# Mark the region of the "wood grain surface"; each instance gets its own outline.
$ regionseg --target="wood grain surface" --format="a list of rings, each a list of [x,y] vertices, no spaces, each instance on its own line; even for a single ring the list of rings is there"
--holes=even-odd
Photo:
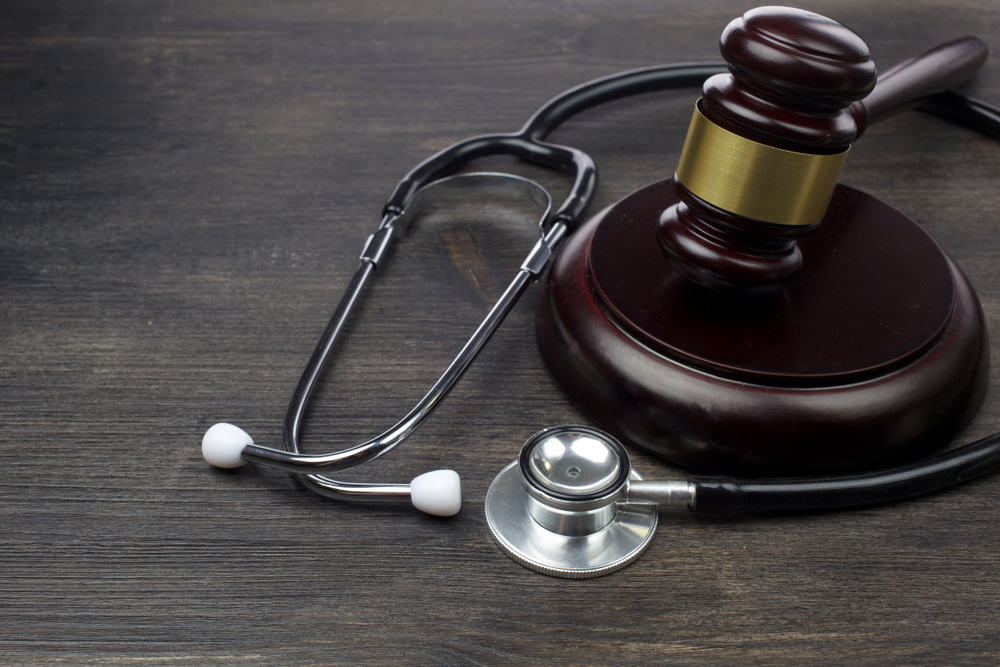
[[[534,344],[532,290],[436,415],[404,447],[344,478],[402,482],[428,469],[453,466],[463,477],[465,506],[456,518],[440,520],[406,508],[340,504],[311,494],[287,474],[250,466],[229,473],[212,469],[200,458],[200,436],[216,420],[238,423],[264,445],[277,445],[286,403],[394,183],[418,161],[465,135],[514,130],[542,103],[571,85],[626,69],[664,62],[717,60],[720,30],[752,5],[727,1],[466,1],[8,0],[0,5],[0,664],[329,665],[441,664],[696,665],[734,664],[989,665],[1000,662],[1000,476],[908,502],[853,511],[713,518],[665,516],[647,555],[617,575],[570,582],[536,575],[504,557],[488,536],[482,506],[488,484],[531,434],[549,424],[586,421],[550,379]],[[510,278],[532,241],[531,210],[461,202],[426,215],[394,251],[326,375],[302,435],[308,452],[329,451],[360,442],[388,427],[424,393]],[[1000,326],[1000,144],[926,115],[909,112],[871,129],[853,149],[841,180],[887,202],[918,220],[961,266],[980,295],[996,348]],[[552,139],[590,151],[602,171],[593,213],[646,183],[669,176],[676,165],[696,91],[679,91],[608,104],[568,122]],[[940,42],[973,33],[1000,49],[1000,4],[985,1],[809,0],[799,5],[841,21],[865,37],[881,70]],[[1000,431],[1000,392],[994,387],[960,443]],[[1000,106],[1000,61],[993,55],[964,92]],[[536,176],[561,198],[567,179],[500,158],[475,165]],[[636,467],[648,477],[666,475],[670,467],[633,449]]]

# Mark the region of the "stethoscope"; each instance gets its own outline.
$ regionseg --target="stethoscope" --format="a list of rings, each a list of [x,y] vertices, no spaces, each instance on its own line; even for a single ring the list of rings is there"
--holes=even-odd
[[[373,460],[399,445],[431,414],[452,389],[531,283],[544,272],[559,243],[575,229],[595,192],[597,170],[592,159],[580,150],[545,142],[544,138],[569,118],[598,104],[642,93],[699,86],[709,77],[728,70],[723,62],[659,66],[620,73],[575,87],[545,104],[517,133],[477,136],[457,143],[419,164],[400,181],[384,206],[382,221],[363,246],[358,267],[304,371],[285,416],[281,450],[258,446],[246,432],[230,424],[215,424],[203,437],[202,452],[209,464],[230,469],[250,461],[294,472],[309,489],[333,498],[354,501],[411,502],[417,509],[439,516],[455,515],[461,507],[460,477],[451,469],[424,473],[407,484],[376,484],[338,481],[328,476]],[[542,206],[538,238],[511,283],[437,382],[408,414],[378,437],[335,453],[311,455],[300,453],[299,432],[306,406],[332,349],[371,276],[384,259],[394,234],[411,221],[425,198],[472,186],[521,191]],[[658,508],[679,507],[694,512],[801,510],[858,506],[898,500],[955,485],[1000,467],[1000,434],[915,463],[868,473],[806,478],[748,479],[692,474],[682,481],[645,482],[632,468],[625,448],[611,435],[586,426],[559,426],[536,433],[523,445],[519,458],[499,474],[487,492],[486,513],[489,530],[500,547],[514,560],[534,570],[555,576],[582,578],[610,573],[634,561],[648,545],[657,524]],[[553,213],[548,192],[534,181],[508,174],[484,173],[451,175],[472,159],[499,154],[512,155],[543,166],[571,173],[575,179],[569,194]],[[927,101],[921,109],[1000,139],[1000,110],[954,93],[943,93]]]

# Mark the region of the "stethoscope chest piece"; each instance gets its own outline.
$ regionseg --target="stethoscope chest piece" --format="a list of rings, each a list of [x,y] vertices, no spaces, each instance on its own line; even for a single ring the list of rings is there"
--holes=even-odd
[[[528,568],[548,575],[566,578],[590,578],[612,573],[630,564],[644,552],[653,536],[659,518],[656,505],[623,505],[629,482],[641,481],[642,477],[632,471],[627,453],[618,441],[603,432],[583,426],[560,426],[543,430],[530,438],[522,448],[519,459],[506,467],[493,481],[486,495],[486,516],[489,529],[495,541],[513,560]]]

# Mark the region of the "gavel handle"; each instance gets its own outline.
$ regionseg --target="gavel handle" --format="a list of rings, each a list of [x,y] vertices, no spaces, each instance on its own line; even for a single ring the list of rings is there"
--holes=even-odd
[[[967,80],[982,66],[988,56],[988,47],[981,39],[969,36],[936,47],[922,54],[904,61],[879,76],[874,90],[864,100],[851,104],[851,112],[858,125],[858,138],[862,135],[867,126],[918,105],[934,94],[938,94]]]

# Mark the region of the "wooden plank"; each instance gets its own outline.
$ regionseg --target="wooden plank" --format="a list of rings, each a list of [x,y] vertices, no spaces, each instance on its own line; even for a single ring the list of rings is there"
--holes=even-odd
[[[467,135],[516,129],[543,101],[580,81],[658,62],[716,60],[718,34],[746,5],[718,0],[696,3],[473,3],[439,0],[408,6],[386,1],[282,2],[112,0],[101,4],[10,0],[0,7],[0,492],[0,655],[4,664],[499,664],[994,664],[999,646],[998,478],[906,503],[849,512],[721,518],[667,517],[646,556],[614,576],[577,583],[538,576],[507,560],[488,537],[481,505],[489,483],[531,433],[548,424],[586,421],[550,379],[534,346],[531,291],[439,412],[408,444],[349,478],[404,481],[429,468],[452,466],[464,476],[465,506],[460,516],[440,521],[407,509],[345,505],[318,498],[284,473],[249,467],[227,474],[204,464],[197,445],[209,424],[223,419],[242,425],[262,444],[277,444],[286,402],[396,179],[431,152]],[[533,235],[523,212],[484,215],[467,205],[427,217],[390,259],[317,397],[303,435],[310,452],[354,444],[386,428],[423,394],[508,279]],[[982,300],[991,331],[1000,331],[1000,245],[996,237],[1000,145],[913,112],[876,127],[853,150],[843,180],[894,205],[923,223],[967,273]],[[602,169],[594,211],[674,169],[696,92],[653,94],[588,111],[552,137],[591,152]],[[882,69],[931,45],[971,32],[1000,45],[1000,7],[985,2],[839,3],[821,0],[806,7],[840,20],[867,38]],[[962,442],[994,433],[1000,424],[1000,397],[993,390]],[[967,92],[1000,105],[1000,70],[993,56]],[[566,181],[507,159],[483,165],[515,169],[565,193]],[[647,476],[666,474],[668,467],[637,451],[634,464]]]

